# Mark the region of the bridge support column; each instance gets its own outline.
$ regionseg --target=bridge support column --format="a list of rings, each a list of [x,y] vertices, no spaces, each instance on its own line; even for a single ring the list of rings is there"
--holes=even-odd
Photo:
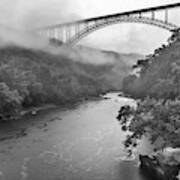
[[[66,31],[66,36],[65,43],[66,43],[70,40],[71,36],[71,30],[70,26],[67,26]]]
[[[153,21],[155,18],[155,11],[152,11],[151,17]]]
[[[47,35],[49,39],[50,37],[51,33],[50,35],[50,31],[51,30],[47,29]]]
[[[168,10],[166,8],[165,13],[165,23],[168,23]]]
[[[61,27],[59,30],[58,28],[57,35],[58,40],[61,40],[63,43],[63,29]]]

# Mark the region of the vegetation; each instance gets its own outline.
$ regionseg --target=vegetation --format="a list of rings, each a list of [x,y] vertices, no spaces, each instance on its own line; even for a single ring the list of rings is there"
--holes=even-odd
[[[180,45],[179,34],[173,34],[171,38],[169,38],[169,45],[164,45],[160,48],[155,50],[153,55],[149,55],[145,60],[139,60],[135,66],[133,67],[140,70],[138,76],[137,74],[131,75],[125,78],[123,82],[123,88],[124,92],[130,94],[134,97],[139,98],[145,98],[146,96],[153,97],[158,99],[161,98],[174,99],[178,96],[179,96],[180,91],[179,90],[180,60],[180,50],[179,52]],[[176,38],[173,36],[177,36]]]
[[[140,99],[138,103],[136,108],[132,108],[128,106],[123,107],[120,111],[118,118],[123,126],[123,130],[127,130],[131,131],[126,140],[125,145],[131,149],[132,147],[137,145],[137,140],[142,138],[144,136],[148,137],[155,148],[155,150],[163,149],[166,147],[180,147],[180,50],[179,52],[180,46],[179,32],[177,30],[172,36],[169,40],[169,44],[167,46],[163,45],[160,49],[155,50],[154,54],[149,56],[144,60],[138,61],[134,68],[139,68],[140,70],[138,74],[128,76],[124,80],[123,84],[123,88],[126,93],[131,95],[136,98]]]
[[[24,108],[52,103],[59,105],[70,104],[89,97],[96,96],[107,91],[116,89],[115,85],[106,77],[115,77],[116,75],[113,70],[115,65],[109,64],[96,65],[78,62],[73,60],[69,57],[64,55],[54,55],[40,50],[21,48],[23,47],[10,46],[12,47],[5,47],[0,49],[0,120],[6,120],[13,119],[18,116],[19,112]],[[120,80],[120,74],[115,78]]]
[[[145,100],[141,101],[138,105],[136,109],[132,108],[128,106],[124,107],[124,115],[121,114],[123,113],[118,113],[120,114],[118,118],[120,119],[122,126],[124,130],[128,130],[132,132],[132,134],[128,135],[127,139],[125,143],[125,144],[127,148],[131,148],[137,145],[137,140],[142,138],[144,135],[149,137],[149,139],[154,146],[156,151],[164,148],[167,147],[180,147],[180,143],[179,139],[180,135],[180,123],[179,119],[180,113],[180,100],[174,100],[176,101],[168,100],[166,101],[162,100],[156,101],[158,100],[147,98]],[[130,124],[129,126],[129,121],[131,118]]]

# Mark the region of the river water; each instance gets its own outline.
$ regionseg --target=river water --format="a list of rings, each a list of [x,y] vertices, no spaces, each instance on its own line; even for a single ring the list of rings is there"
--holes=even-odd
[[[112,93],[105,95],[110,99],[88,101],[76,106],[75,108],[61,110],[57,108],[52,110],[44,111],[33,117],[27,117],[21,121],[13,122],[10,124],[2,124],[0,127],[0,180],[150,180],[142,175],[138,167],[138,161],[136,157],[128,159],[123,144],[126,134],[121,129],[121,127],[116,119],[120,107],[126,104],[134,105],[136,101],[123,97],[118,97],[118,93]],[[149,144],[145,141],[141,143],[141,144],[136,153],[140,152],[144,153],[150,151]]]

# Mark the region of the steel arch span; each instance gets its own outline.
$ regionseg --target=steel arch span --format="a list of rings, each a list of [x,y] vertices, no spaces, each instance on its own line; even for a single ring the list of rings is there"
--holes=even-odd
[[[83,29],[77,34],[76,34],[70,38],[67,42],[67,44],[75,44],[90,34],[96,31],[106,27],[106,26],[110,26],[115,24],[124,23],[134,23],[145,24],[161,28],[171,32],[172,31],[175,29],[179,29],[178,28],[176,25],[169,23],[164,23],[163,21],[155,19],[152,20],[151,18],[143,17],[127,17],[129,18],[117,19],[109,21],[105,21],[100,23],[89,26],[87,28]]]
[[[178,8],[180,7],[180,3],[176,3],[174,4],[170,4],[162,6],[148,8],[137,10],[114,14],[92,18],[77,21],[49,26],[36,29],[35,31],[40,35],[46,37],[50,39],[56,39],[63,42],[64,43],[72,45],[76,43],[88,35],[98,30],[107,26],[116,24],[121,23],[137,23],[150,25],[154,26],[170,31],[179,30],[179,26],[169,22],[169,11],[173,9]],[[164,14],[163,19],[157,17],[157,12],[161,12]]]

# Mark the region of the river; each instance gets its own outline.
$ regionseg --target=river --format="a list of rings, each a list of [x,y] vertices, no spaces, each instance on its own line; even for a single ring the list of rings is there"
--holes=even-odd
[[[88,101],[76,106],[75,108],[67,109],[53,109],[41,112],[34,117],[28,116],[24,119],[20,121],[0,125],[0,180],[150,180],[143,176],[138,167],[138,160],[136,156],[131,159],[126,158],[126,152],[123,145],[123,142],[126,136],[125,132],[121,131],[121,127],[116,119],[116,117],[121,106],[128,104],[134,105],[135,101],[131,99],[123,97],[118,97],[118,93],[110,93],[105,96],[109,98],[108,99]],[[150,151],[149,145],[144,140],[136,151],[142,153]]]

